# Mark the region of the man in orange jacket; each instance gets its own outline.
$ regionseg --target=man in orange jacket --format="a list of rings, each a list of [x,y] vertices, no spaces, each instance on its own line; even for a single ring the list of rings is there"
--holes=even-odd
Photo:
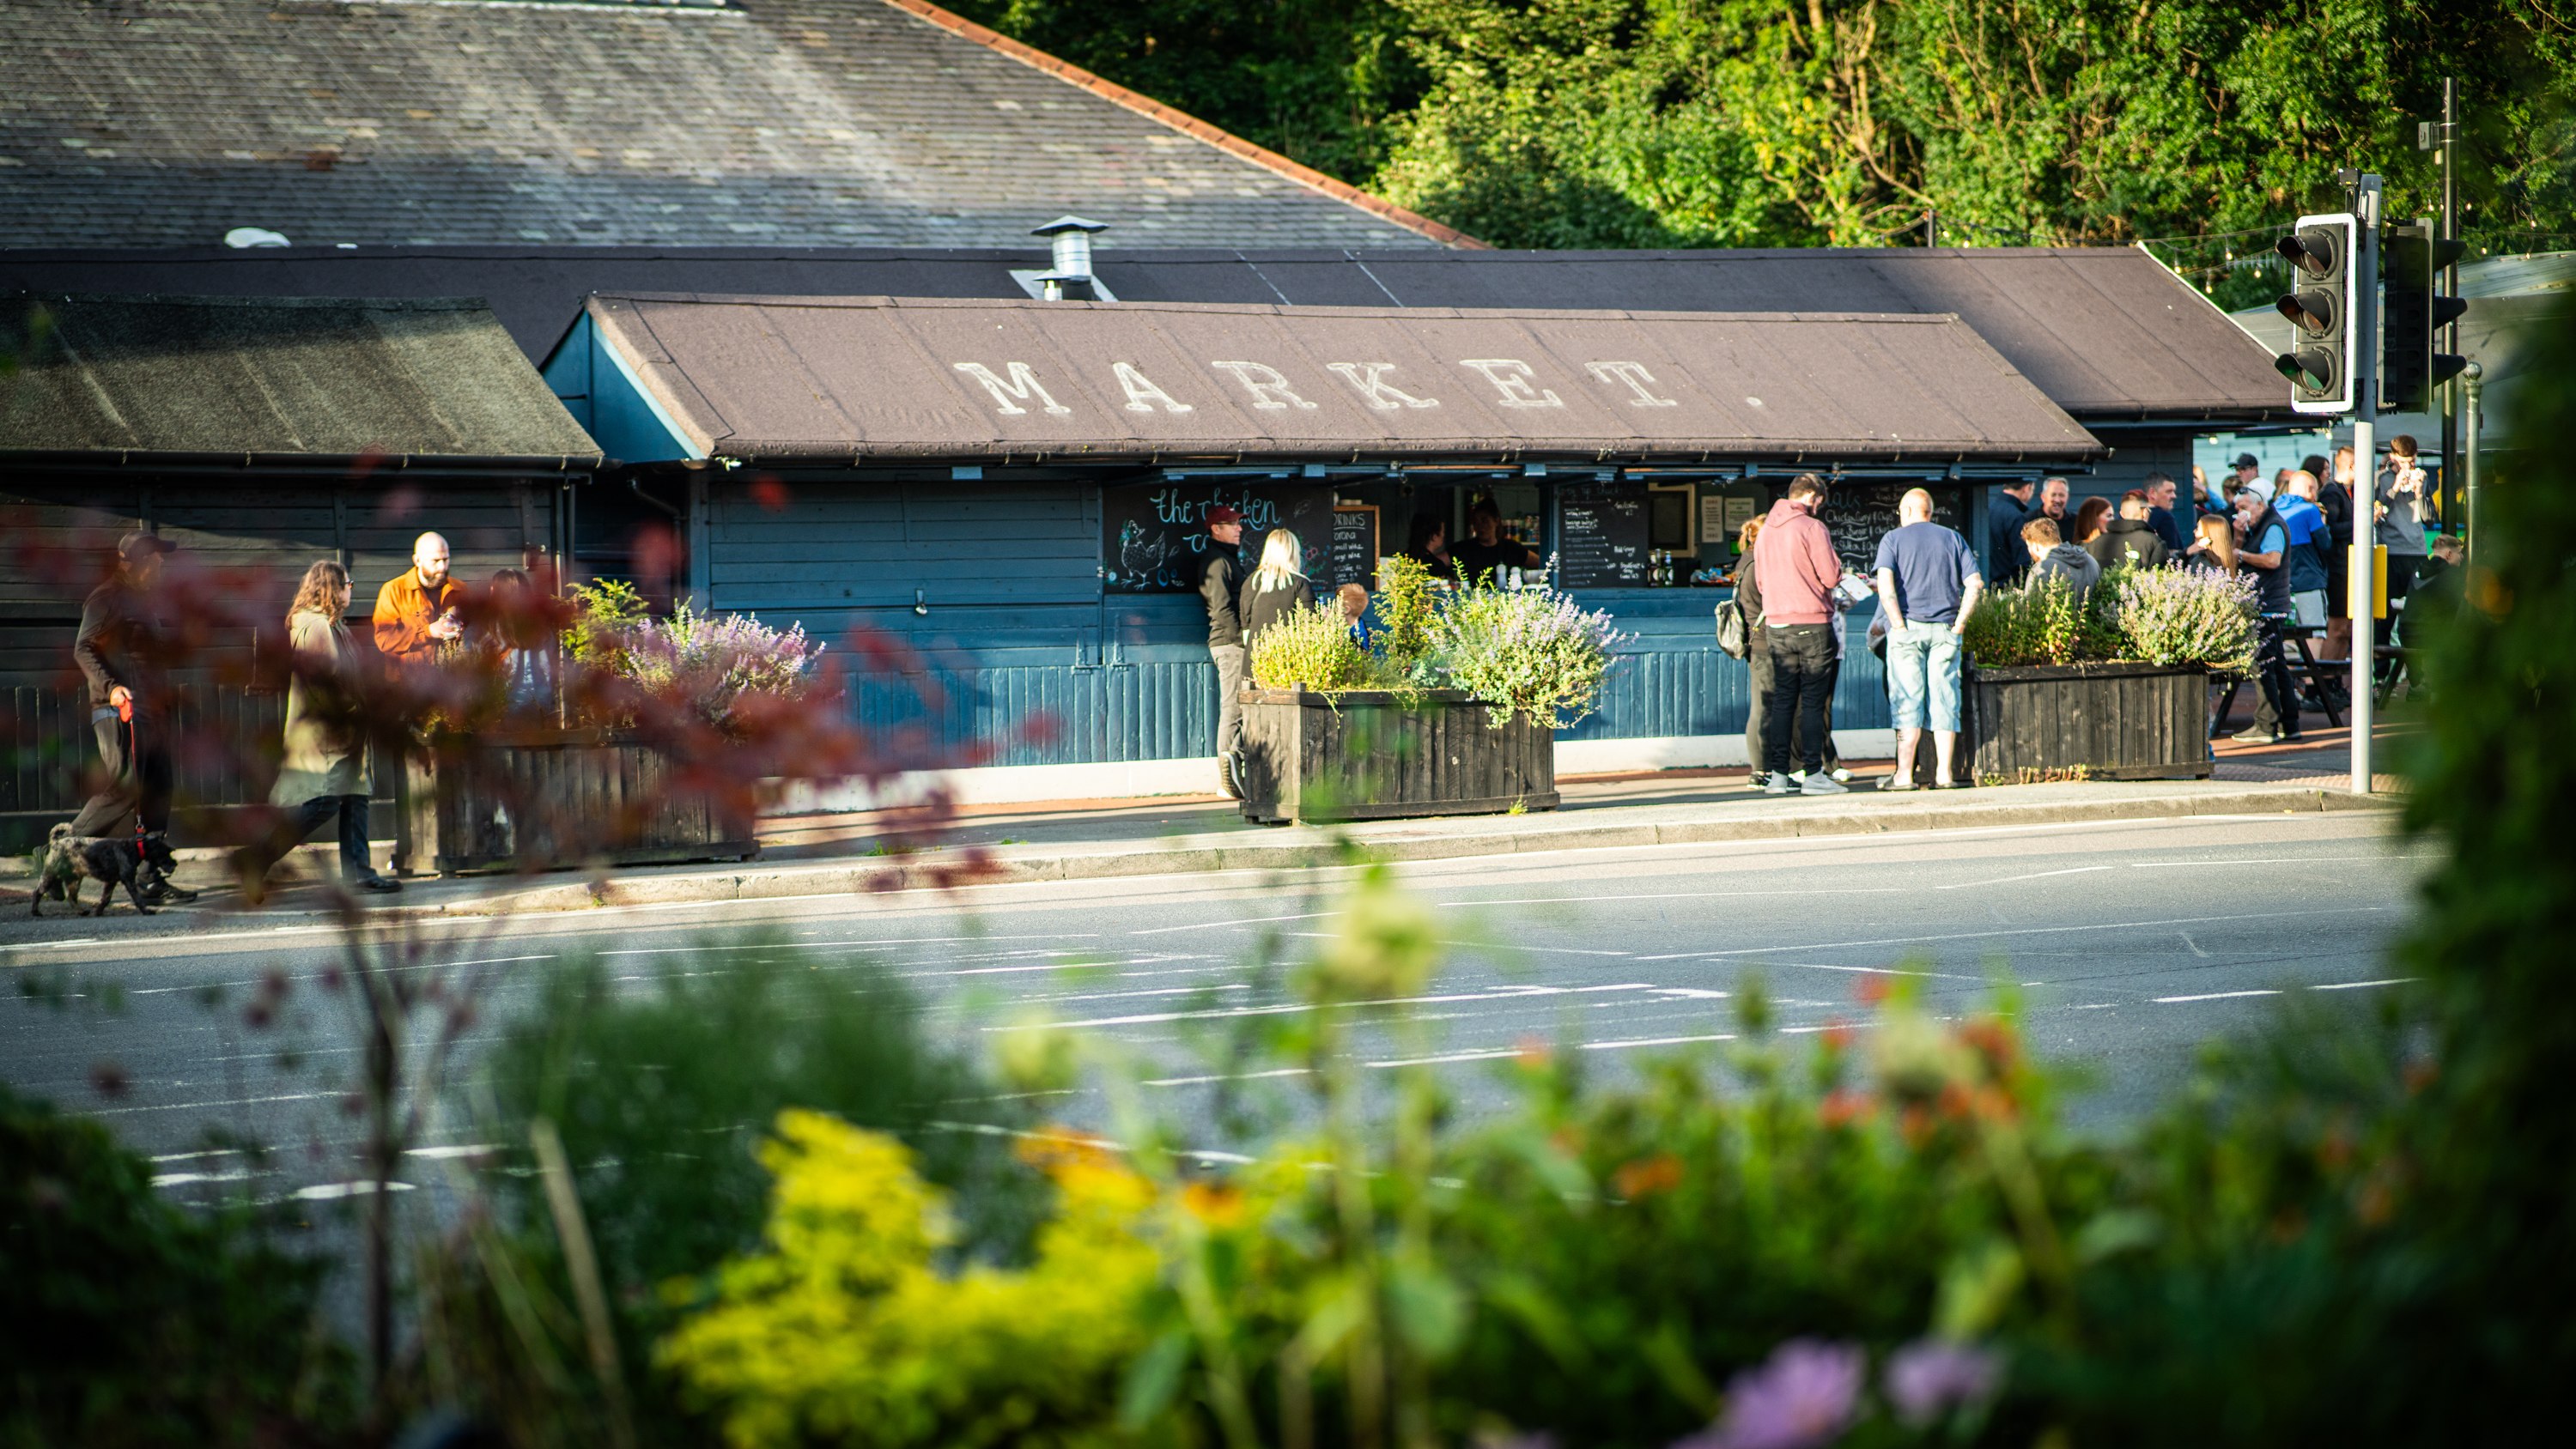
[[[412,569],[388,582],[379,593],[372,616],[374,640],[379,654],[394,665],[429,663],[435,644],[460,638],[464,628],[455,611],[465,602],[465,591],[449,577],[450,549],[444,537],[432,532],[421,535],[415,543]]]

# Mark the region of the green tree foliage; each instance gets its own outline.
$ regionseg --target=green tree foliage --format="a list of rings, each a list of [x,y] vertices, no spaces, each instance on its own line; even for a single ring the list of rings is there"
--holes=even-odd
[[[1335,177],[1362,184],[1382,162],[1387,148],[1386,119],[1420,97],[1422,77],[1401,44],[1403,18],[1382,0],[1161,0],[1139,5],[1107,7],[1068,0],[964,0],[950,9]]]
[[[2276,282],[2240,265],[2265,242],[2228,234],[2262,231],[2332,198],[2337,168],[2360,165],[2388,177],[2393,214],[2423,214],[2439,205],[2435,156],[2416,148],[2415,122],[2438,116],[2441,77],[2458,77],[2466,120],[2462,178],[2467,223],[2492,246],[2525,248],[2576,228],[2565,103],[2576,90],[2576,24],[2534,0],[2326,0],[2295,8],[2216,0],[1333,0],[1218,7],[1205,0],[1152,0],[1108,14],[1046,0],[966,7],[1004,30],[1501,246],[1559,248],[1875,245],[1915,239],[1925,210],[1940,213],[1945,240],[1973,245],[2108,244],[2168,238],[2167,258],[2216,290],[2266,293]]]

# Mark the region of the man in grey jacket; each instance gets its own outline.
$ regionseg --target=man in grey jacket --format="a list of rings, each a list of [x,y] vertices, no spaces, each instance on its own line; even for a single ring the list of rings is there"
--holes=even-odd
[[[2058,523],[2047,517],[2035,517],[2024,526],[2023,537],[2032,563],[2026,581],[2031,587],[2050,580],[2064,581],[2081,600],[2101,575],[2101,565],[2083,549],[2062,541]]]
[[[1242,533],[1242,514],[1230,507],[1217,503],[1205,511],[1209,538],[1202,558],[1199,591],[1209,616],[1209,647],[1216,669],[1219,694],[1215,748],[1222,786],[1229,796],[1241,798],[1239,758],[1241,727],[1240,693],[1248,671],[1239,611],[1243,572],[1236,552]]]

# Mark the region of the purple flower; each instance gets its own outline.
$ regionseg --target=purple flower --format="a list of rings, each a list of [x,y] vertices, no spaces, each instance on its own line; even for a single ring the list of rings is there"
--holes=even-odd
[[[1907,1424],[1920,1427],[1954,1406],[1983,1400],[1993,1393],[2001,1381],[2003,1365],[2000,1355],[1971,1345],[1926,1338],[1897,1351],[1890,1359],[1883,1374],[1885,1392]]]
[[[1724,1412],[1711,1430],[1676,1443],[1671,1449],[1818,1449],[1836,1439],[1853,1419],[1866,1372],[1866,1352],[1857,1344],[1834,1344],[1802,1339],[1781,1345],[1760,1369],[1736,1375],[1729,1385]]]

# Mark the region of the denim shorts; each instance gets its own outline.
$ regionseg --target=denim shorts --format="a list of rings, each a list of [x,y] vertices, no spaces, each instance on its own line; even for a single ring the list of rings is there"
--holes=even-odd
[[[1956,733],[1961,727],[1959,641],[1950,623],[1911,622],[1889,636],[1886,661],[1894,728],[1901,730],[1925,728],[1927,705],[1931,730]]]

